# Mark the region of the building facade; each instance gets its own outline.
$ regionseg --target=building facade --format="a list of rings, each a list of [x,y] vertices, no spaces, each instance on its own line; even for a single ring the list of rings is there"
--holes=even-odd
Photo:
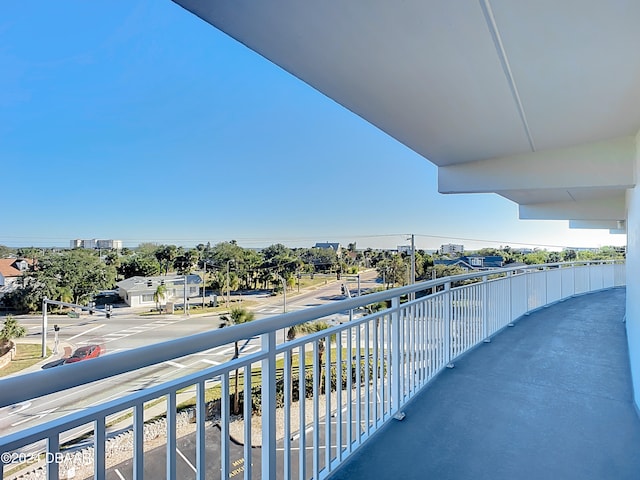
[[[104,239],[75,239],[70,241],[70,247],[73,248],[98,249],[107,249],[122,250],[122,240]]]

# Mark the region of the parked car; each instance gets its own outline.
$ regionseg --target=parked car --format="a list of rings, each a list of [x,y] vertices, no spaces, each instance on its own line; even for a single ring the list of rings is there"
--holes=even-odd
[[[79,348],[75,350],[71,356],[64,360],[64,363],[67,364],[74,363],[85,360],[99,357],[101,353],[101,349],[99,345],[88,345]]]

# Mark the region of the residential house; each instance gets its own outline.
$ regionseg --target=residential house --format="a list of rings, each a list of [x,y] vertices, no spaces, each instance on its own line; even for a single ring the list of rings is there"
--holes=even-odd
[[[504,264],[504,257],[499,256],[468,255],[470,256],[463,256],[453,259],[434,260],[434,265],[443,265],[450,266],[454,265],[459,266],[469,271],[474,270],[487,270],[501,268]]]
[[[200,287],[202,280],[200,276],[194,274],[186,275],[186,293],[185,290],[185,276],[179,275],[159,276],[147,277],[137,276],[126,279],[117,283],[118,293],[125,303],[131,307],[150,306],[155,306],[154,295],[159,285],[165,285],[166,289],[166,300],[175,299],[179,301],[183,301],[185,294],[188,299],[199,295]]]
[[[10,285],[22,276],[29,268],[33,264],[33,260],[28,259],[4,258],[0,260],[0,287]]]
[[[6,294],[18,288],[19,284],[16,282],[33,264],[33,260],[29,259],[4,258],[0,260],[0,299]]]
[[[314,246],[313,248],[330,249],[334,250],[338,256],[341,254],[342,247],[341,247],[340,243],[321,242],[317,242]]]

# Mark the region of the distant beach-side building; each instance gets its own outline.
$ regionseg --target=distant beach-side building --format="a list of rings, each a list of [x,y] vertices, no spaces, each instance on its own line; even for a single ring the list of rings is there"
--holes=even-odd
[[[75,239],[70,241],[70,247],[73,248],[98,249],[113,249],[118,250],[122,249],[122,240],[102,239]]]
[[[459,254],[463,254],[464,252],[464,245],[460,244],[444,244],[442,245],[441,245],[439,253],[445,255]]]

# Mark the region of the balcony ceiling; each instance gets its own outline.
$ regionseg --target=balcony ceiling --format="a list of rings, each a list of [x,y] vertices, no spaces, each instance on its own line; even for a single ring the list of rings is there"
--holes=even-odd
[[[640,2],[633,0],[544,0],[532,1],[494,0],[410,0],[398,2],[375,0],[340,2],[285,0],[258,2],[250,0],[173,0],[400,141],[439,167],[439,190],[446,193],[495,192],[521,204],[521,216],[589,220],[591,225],[625,219],[624,190],[635,185],[636,135],[640,129],[640,56],[635,53],[640,42]],[[586,207],[605,195],[611,208],[604,208],[597,214],[606,218],[585,218]],[[528,205],[533,205],[536,213],[527,213]]]

